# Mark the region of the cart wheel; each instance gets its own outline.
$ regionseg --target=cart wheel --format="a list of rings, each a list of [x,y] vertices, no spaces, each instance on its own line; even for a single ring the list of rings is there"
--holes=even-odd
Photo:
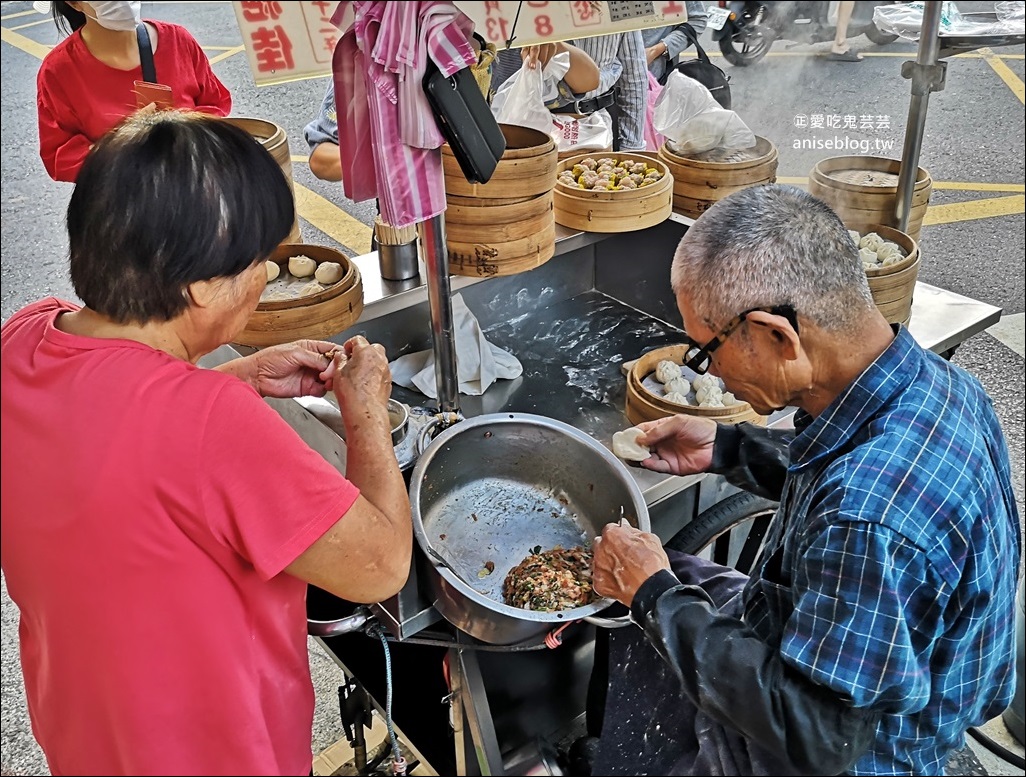
[[[704,511],[694,520],[686,525],[665,544],[666,548],[699,556],[736,569],[746,574],[750,574],[763,544],[778,503],[747,492],[740,492],[721,501]]]

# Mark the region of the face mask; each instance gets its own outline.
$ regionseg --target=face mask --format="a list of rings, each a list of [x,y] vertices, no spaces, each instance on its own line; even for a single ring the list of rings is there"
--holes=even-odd
[[[141,2],[92,2],[91,5],[96,14],[95,19],[104,28],[114,31],[134,31],[141,20]]]

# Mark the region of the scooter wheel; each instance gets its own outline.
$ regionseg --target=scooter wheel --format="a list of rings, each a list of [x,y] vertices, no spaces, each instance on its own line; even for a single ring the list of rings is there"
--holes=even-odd
[[[774,40],[774,36],[771,30],[761,25],[748,26],[742,31],[733,31],[718,40],[720,50],[726,60],[734,66],[743,67],[749,66],[761,60],[769,52]]]

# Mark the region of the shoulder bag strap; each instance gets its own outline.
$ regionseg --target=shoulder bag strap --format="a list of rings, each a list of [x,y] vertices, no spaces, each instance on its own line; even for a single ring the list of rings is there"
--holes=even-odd
[[[142,72],[143,81],[151,83],[159,83],[157,80],[152,49],[149,34],[145,23],[141,22],[136,27]]]
[[[689,23],[685,23],[678,26],[685,34],[693,46],[699,59],[705,63],[709,64],[710,60],[703,47],[699,44],[698,37],[693,27]]]

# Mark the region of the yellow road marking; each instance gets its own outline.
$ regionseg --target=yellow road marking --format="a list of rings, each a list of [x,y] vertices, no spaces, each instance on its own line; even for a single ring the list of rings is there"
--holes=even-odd
[[[33,14],[38,15],[34,9],[27,10],[1,16],[0,15],[0,20],[5,20],[22,17]]]
[[[46,17],[46,18],[9,28],[11,31],[18,30],[43,24],[52,23],[52,17]]]
[[[979,51],[987,63],[1011,90],[1021,103],[1026,103],[1026,86],[1022,80],[996,55],[988,48],[981,48]]]
[[[361,254],[369,253],[372,229],[337,206],[299,183],[294,183],[296,205],[299,216],[316,228],[346,247]]]
[[[209,59],[210,64],[215,64],[243,51],[245,49],[244,45],[240,45],[223,52]]]
[[[22,25],[21,27],[9,28],[4,27],[0,28],[0,38],[5,42],[41,60],[51,51],[51,46],[39,43],[15,31],[29,25]],[[245,50],[244,44],[232,47],[211,46],[206,48],[223,52],[209,59],[212,65]],[[35,22],[31,24],[38,24],[44,22]]]
[[[931,187],[935,190],[969,191],[992,192],[1000,192],[1021,193],[1026,192],[1026,185],[1021,184],[1003,183],[971,182],[934,181]],[[777,183],[804,186],[808,183],[808,177],[797,177],[777,176]]]
[[[917,52],[913,50],[902,52],[874,52],[860,51],[863,57],[915,59]],[[813,58],[826,56],[826,51],[803,51],[799,52],[783,51],[770,51],[765,56],[773,57],[802,57]],[[1006,59],[1021,60],[1026,58],[1026,54],[996,54],[992,53],[988,56],[1001,60]],[[955,58],[988,58],[985,54],[974,52],[966,52],[955,56]],[[714,51],[706,51],[710,57],[723,57],[722,52]]]
[[[1021,214],[1026,213],[1026,195],[1013,195],[1005,197],[990,198],[967,202],[938,205],[928,207],[924,220],[924,226],[974,220],[992,217]]]
[[[9,44],[41,60],[49,53],[51,47],[37,42],[27,37],[6,28],[0,28],[0,38],[4,42]]]
[[[309,161],[309,157],[305,155],[291,155],[291,161],[294,163],[299,163],[308,164]]]

